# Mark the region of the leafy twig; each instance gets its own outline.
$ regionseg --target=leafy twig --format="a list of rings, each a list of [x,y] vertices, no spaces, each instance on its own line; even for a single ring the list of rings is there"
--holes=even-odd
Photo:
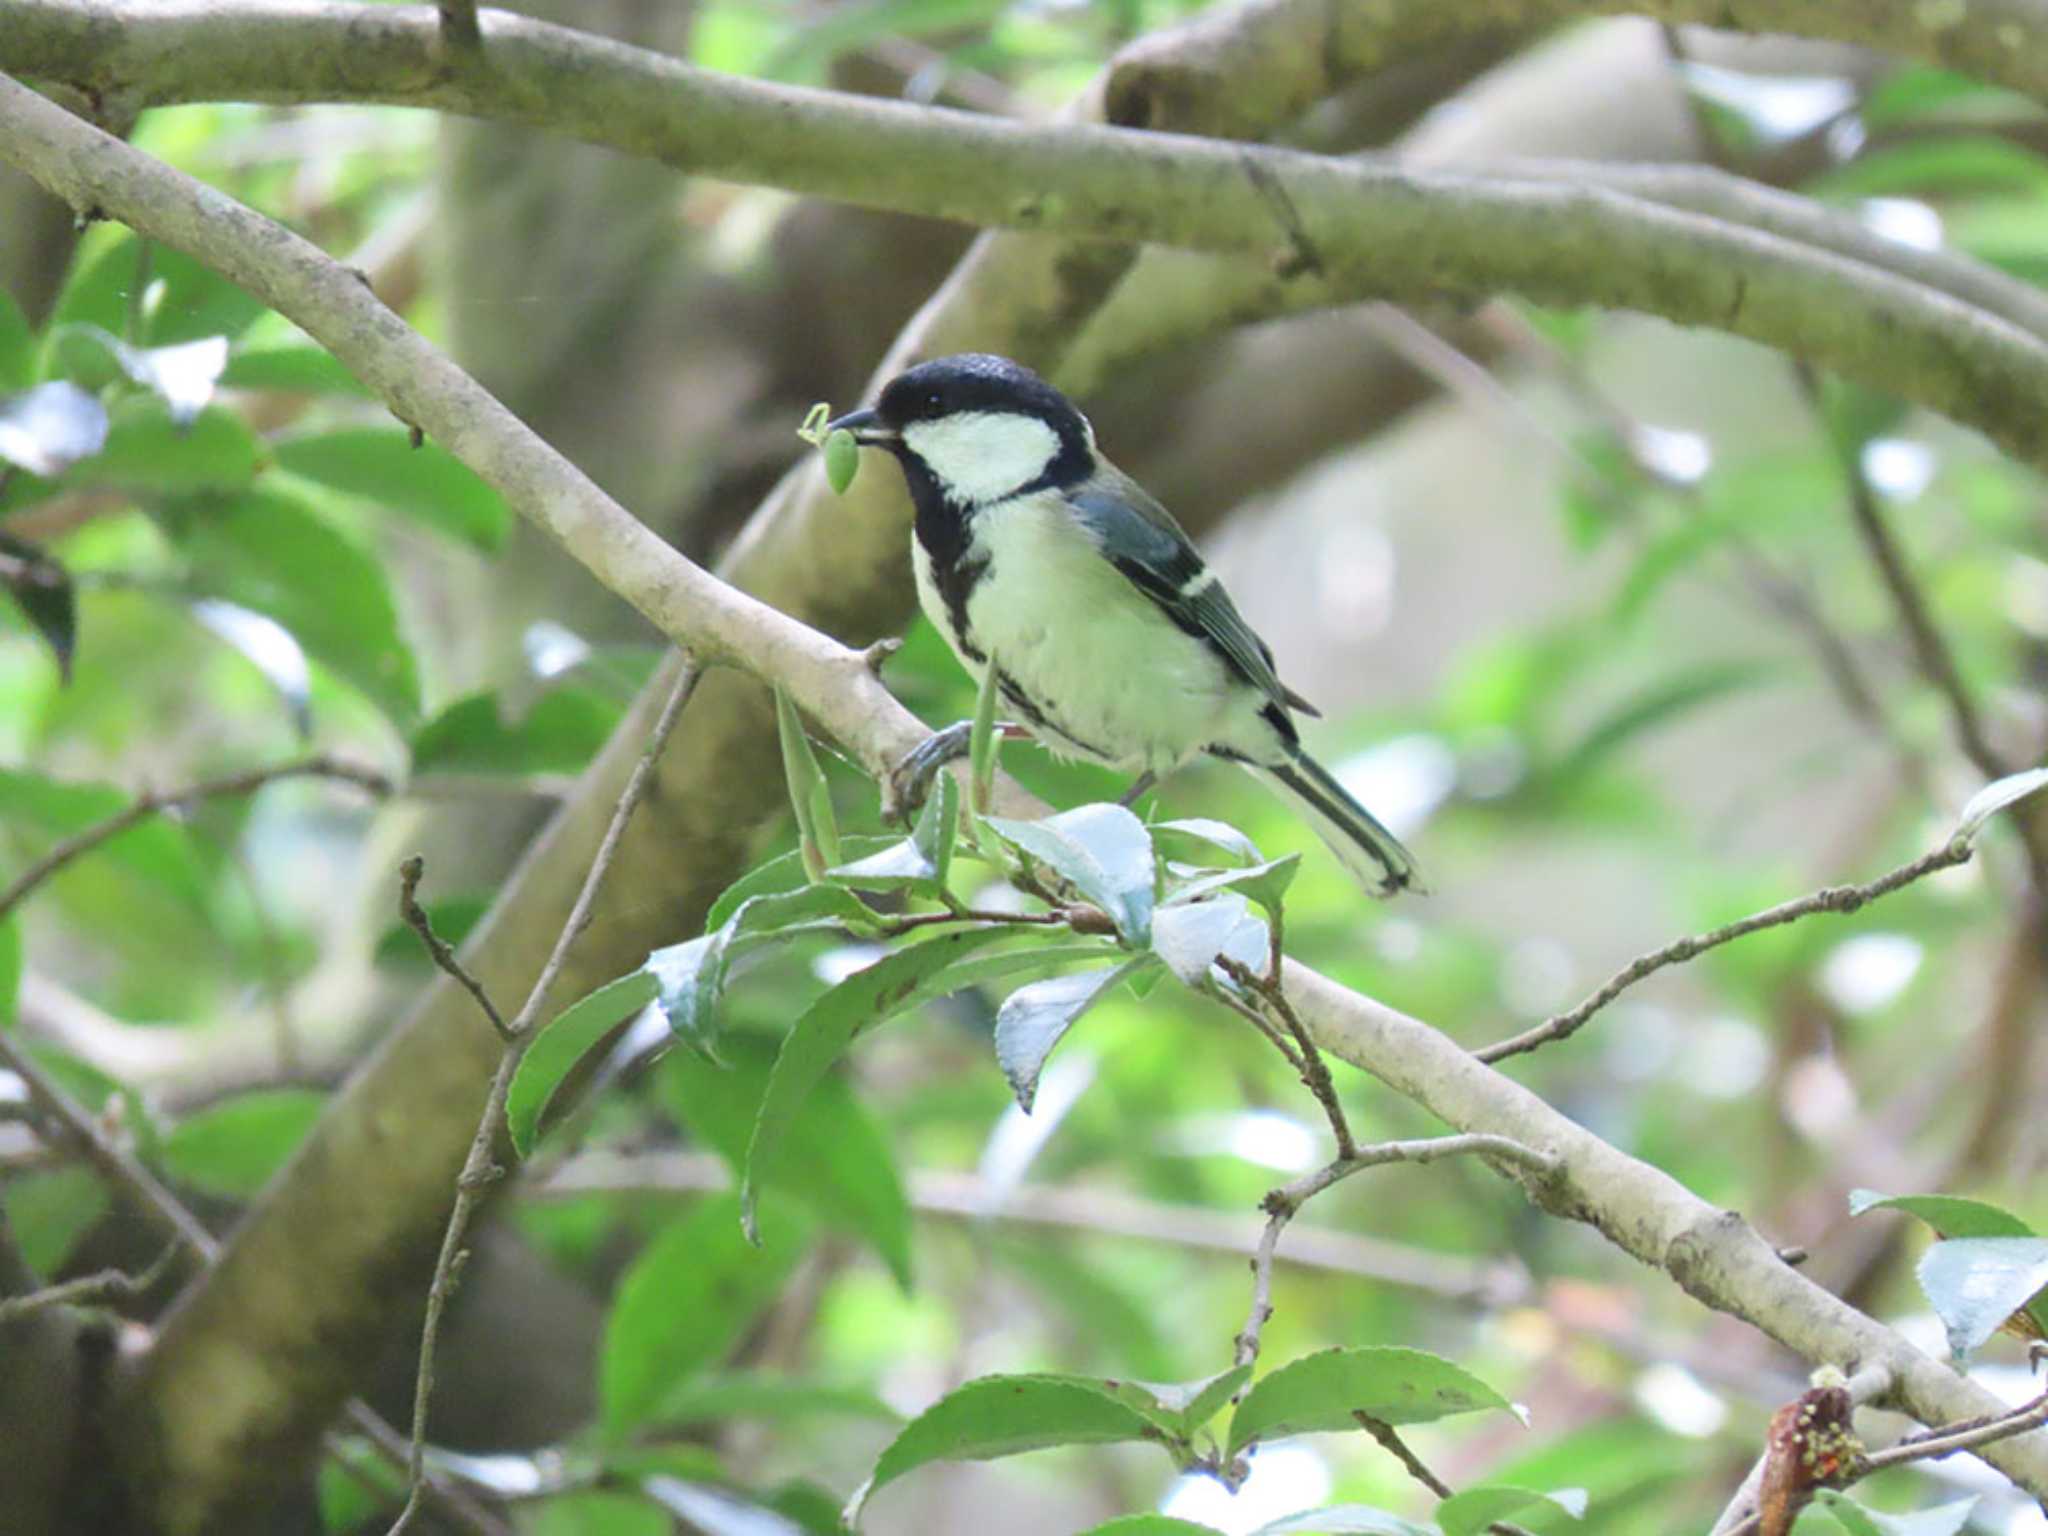
[[[0,918],[4,918],[29,892],[67,864],[152,815],[191,801],[246,793],[285,777],[321,777],[352,782],[376,797],[393,794],[394,783],[379,771],[325,754],[199,782],[170,791],[146,791],[122,811],[57,843],[0,893]]]
[[[462,964],[454,951],[433,929],[430,917],[418,903],[416,893],[424,871],[424,859],[415,854],[400,864],[400,910],[402,918],[416,933],[436,965],[469,992],[501,1038],[509,1042],[513,1037],[512,1032],[482,986]]]
[[[1958,835],[1938,848],[1866,884],[1827,887],[1706,932],[1683,938],[1632,961],[1576,1007],[1524,1032],[1473,1052],[1478,1061],[1490,1064],[1570,1036],[1630,987],[1666,967],[1687,962],[1707,951],[1759,931],[1780,926],[1819,912],[1846,914],[1933,873],[1968,862],[1974,852],[1970,839]]]
[[[425,1437],[440,1322],[466,1254],[463,1243],[477,1200],[504,1172],[494,1158],[504,1132],[507,1095],[517,1068],[535,1034],[534,1025],[573,944],[589,923],[597,895],[622,841],[624,830],[653,776],[654,768],[700,677],[701,669],[691,664],[683,669],[651,732],[648,744],[625,786],[575,902],[547,960],[514,1021],[500,1028],[506,1043],[467,1157],[456,1182],[456,1194],[429,1290],[420,1351],[408,1461],[409,1495],[388,1536],[401,1536],[420,1509],[425,1482]]]

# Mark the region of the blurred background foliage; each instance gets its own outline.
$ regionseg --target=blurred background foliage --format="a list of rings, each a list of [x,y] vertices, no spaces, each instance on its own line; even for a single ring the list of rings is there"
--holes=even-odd
[[[1478,1046],[1570,1006],[1633,954],[1825,883],[1869,877],[1931,846],[1978,781],[1858,531],[1857,500],[1892,529],[2001,762],[2038,760],[2048,580],[2040,482],[1971,435],[1727,338],[1504,301],[1458,316],[1362,308],[1188,342],[1109,381],[1089,401],[1106,447],[1188,514],[1292,683],[1326,710],[1314,744],[1421,855],[1434,894],[1370,907],[1285,813],[1228,770],[1191,770],[1146,802],[1153,815],[1220,817],[1272,852],[1311,846],[1288,905],[1289,948],[1333,976]],[[435,920],[452,939],[478,919],[514,854],[620,718],[659,654],[639,623],[526,535],[470,473],[390,419],[315,345],[192,262],[101,224],[52,261],[0,263],[0,547],[18,603],[0,605],[0,881],[134,795],[328,750],[404,781],[390,801],[300,778],[149,819],[49,880],[0,927],[0,1022],[218,1226],[288,1158],[333,1084],[428,973],[391,900],[396,856],[426,846]],[[1242,1023],[1169,987],[1105,1001],[1065,1045],[1027,1119],[989,1058],[994,997],[957,997],[865,1039],[813,1110],[811,1173],[780,1192],[764,1252],[741,1243],[720,1154],[776,1034],[854,958],[820,937],[747,971],[730,990],[731,1075],[630,1032],[511,1201],[456,1310],[435,1436],[539,1534],[825,1530],[901,1420],[970,1375],[1052,1369],[1186,1381],[1227,1365],[1261,1193],[1321,1160],[1326,1131],[1298,1083]],[[695,182],[578,147],[398,110],[220,107],[150,112],[135,142],[316,237],[684,549],[713,553],[800,446],[791,434],[812,399],[851,403],[879,350],[960,247],[960,232]],[[2040,897],[2010,833],[1980,858],[1864,912],[1759,935],[1659,981],[1513,1072],[1597,1132],[1811,1253],[1820,1280],[1939,1347],[1908,1270],[1921,1235],[1896,1216],[1847,1217],[1849,1189],[1975,1191],[2043,1223]],[[1266,1360],[1344,1343],[1436,1349],[1529,1406],[1534,1427],[1467,1418],[1413,1436],[1446,1479],[1589,1490],[1589,1532],[1704,1530],[1799,1379],[1795,1364],[1468,1164],[1365,1174],[1313,1203],[1283,1246]],[[1423,89],[1331,103],[1302,134],[1445,157],[1502,149],[1704,161],[1804,191],[1906,241],[1945,243],[2035,282],[2048,275],[2048,117],[2029,100],[1844,49],[1686,35],[1608,22],[1460,56]],[[739,73],[1038,115],[1071,96],[1121,42],[1182,15],[1179,4],[887,0],[822,7],[715,0],[695,7],[599,6],[564,18]],[[1131,1446],[928,1470],[877,1498],[869,1531],[1059,1532],[1154,1508],[1237,1533],[1307,1506],[1349,1500],[1422,1517],[1430,1502],[1366,1436],[1313,1436],[1267,1449],[1236,1499]],[[146,1259],[147,1234],[82,1165],[30,1135],[0,1074],[0,1178],[12,1240],[46,1280]],[[63,379],[105,411],[105,446],[47,474],[7,450],[20,401]],[[886,676],[927,721],[970,713],[967,683],[921,619]],[[377,1473],[337,1455],[301,1513],[308,1530],[381,1530]],[[1361,1139],[1429,1134],[1426,1116],[1341,1066],[1338,1081]],[[1006,766],[1055,804],[1115,796],[1119,783],[1013,747]],[[1954,1498],[1969,1469],[1943,1465],[1868,1490],[1897,1509]],[[228,344],[217,382],[122,365],[216,336]],[[2045,1530],[2040,1512],[1975,1482],[1982,1530]],[[372,1398],[402,1420],[411,1378],[407,1322]],[[873,786],[835,766],[841,824],[875,831]]]

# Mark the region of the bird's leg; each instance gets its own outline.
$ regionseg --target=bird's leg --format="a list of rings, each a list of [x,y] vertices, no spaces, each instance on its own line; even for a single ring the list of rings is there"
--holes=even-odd
[[[885,784],[882,811],[885,818],[906,819],[924,802],[934,776],[950,762],[968,755],[974,722],[965,719],[934,732],[904,756],[891,771]],[[997,721],[994,725],[995,732],[1008,739],[1028,739],[1030,733],[1017,723]]]
[[[1156,785],[1158,777],[1150,770],[1146,770],[1132,784],[1118,802],[1123,807],[1128,809],[1134,806],[1139,799]]]

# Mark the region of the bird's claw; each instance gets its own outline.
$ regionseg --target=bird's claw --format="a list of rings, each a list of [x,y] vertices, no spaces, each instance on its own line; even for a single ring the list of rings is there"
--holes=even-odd
[[[934,776],[950,762],[967,755],[972,735],[972,721],[962,721],[934,732],[904,756],[890,772],[884,785],[882,812],[885,819],[908,821],[925,800]]]

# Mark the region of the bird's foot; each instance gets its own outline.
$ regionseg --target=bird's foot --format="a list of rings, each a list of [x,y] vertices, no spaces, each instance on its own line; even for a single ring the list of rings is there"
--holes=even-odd
[[[935,775],[949,763],[969,754],[974,722],[963,720],[934,732],[895,764],[883,786],[882,813],[885,819],[908,821],[925,800]],[[1030,733],[1015,723],[997,721],[993,727],[998,734],[1009,739],[1026,739]]]
[[[1127,790],[1117,803],[1127,809],[1134,807],[1138,800],[1157,785],[1157,776],[1148,769],[1140,775]]]

